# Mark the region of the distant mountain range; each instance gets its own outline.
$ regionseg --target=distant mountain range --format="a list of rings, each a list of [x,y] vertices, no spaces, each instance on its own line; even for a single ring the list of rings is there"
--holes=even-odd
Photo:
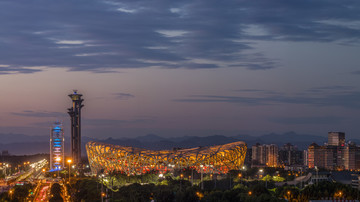
[[[218,135],[203,137],[193,136],[171,137],[167,138],[158,136],[154,134],[150,134],[133,138],[118,138],[120,139],[108,138],[103,140],[86,137],[82,137],[82,146],[83,154],[86,155],[85,144],[90,141],[96,141],[110,144],[135,147],[155,150],[170,149],[175,147],[182,148],[188,148],[200,146],[207,146],[224,144],[236,141],[245,141],[249,147],[257,143],[264,144],[276,144],[279,146],[289,143],[298,146],[298,148],[302,150],[307,148],[311,143],[315,142],[320,145],[323,145],[327,141],[327,137],[304,134],[298,134],[294,132],[286,132],[288,133],[279,134],[273,133],[260,136],[238,135],[230,137],[226,136]],[[21,134],[0,134],[0,151],[4,150],[8,150],[10,154],[17,155],[44,153],[49,153],[49,136],[29,136]],[[65,152],[70,153],[69,149],[70,147],[70,137],[65,137]],[[360,140],[350,140],[358,144],[359,144]]]

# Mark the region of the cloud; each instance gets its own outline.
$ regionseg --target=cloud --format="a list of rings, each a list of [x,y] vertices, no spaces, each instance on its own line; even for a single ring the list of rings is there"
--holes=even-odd
[[[355,71],[351,72],[351,74],[358,75],[360,75],[360,71]]]
[[[337,92],[352,91],[355,90],[355,87],[351,86],[345,86],[335,85],[333,86],[316,87],[315,87],[308,90],[308,92],[318,93],[320,92],[325,93],[323,92],[328,92],[332,93]]]
[[[270,118],[269,121],[276,123],[282,124],[295,125],[307,125],[312,124],[316,125],[323,124],[327,125],[328,124],[338,124],[344,121],[346,119],[342,117],[333,117],[329,116],[325,117],[318,117],[314,116],[316,117],[280,117]]]
[[[117,93],[113,94],[115,95],[117,99],[123,100],[127,100],[136,97],[134,95],[127,93]]]
[[[10,65],[9,69],[0,70],[0,74],[21,73],[34,73],[39,71],[30,68],[36,66],[65,67],[72,71],[88,71],[99,73],[121,68],[144,68],[148,67],[200,69],[205,68],[220,68],[234,66],[251,70],[266,70],[279,66],[275,59],[262,56],[251,56],[246,53],[254,48],[249,41],[253,42],[266,40],[277,41],[304,41],[354,43],[359,43],[360,33],[358,25],[360,3],[356,1],[328,1],[322,0],[314,2],[309,0],[299,1],[260,1],[230,0],[225,2],[204,0],[196,1],[187,0],[183,1],[114,1],[95,0],[61,1],[53,2],[45,0],[37,0],[31,3],[25,0],[17,1],[0,1],[0,12],[3,16],[0,20],[1,27],[0,40],[0,61],[6,65]],[[191,62],[198,59],[209,62],[202,64]]]
[[[234,90],[234,92],[248,93],[257,94],[261,93],[262,94],[278,95],[279,95],[279,93],[275,91],[268,90],[252,89],[241,89],[237,90]]]
[[[39,111],[25,110],[21,112],[12,112],[11,114],[16,116],[33,117],[47,118],[52,117],[64,117],[68,116],[66,113],[58,112]]]
[[[11,67],[8,65],[0,65],[0,75],[3,74],[29,74],[39,72],[43,70],[38,69],[23,67],[14,67],[16,66]]]
[[[268,105],[291,104],[298,104],[314,106],[321,107],[340,107],[347,108],[360,109],[360,91],[355,90],[351,87],[341,86],[331,86],[327,87],[313,88],[304,93],[300,93],[295,95],[289,95],[282,93],[273,94],[273,95],[259,91],[261,93],[259,95],[247,96],[238,96],[208,95],[190,95],[188,98],[178,99],[173,100],[177,102],[218,103],[230,103],[252,105],[258,106],[261,105]],[[307,93],[310,91],[311,93]]]
[[[232,96],[228,96],[208,95],[192,95],[188,97],[190,98],[179,99],[175,99],[174,101],[179,102],[194,102],[213,103],[240,103],[250,105],[257,105],[264,104],[266,103],[261,100],[262,99],[249,97]]]

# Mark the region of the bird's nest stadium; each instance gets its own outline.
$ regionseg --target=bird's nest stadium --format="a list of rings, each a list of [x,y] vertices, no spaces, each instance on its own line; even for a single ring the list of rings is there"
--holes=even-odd
[[[92,172],[97,175],[100,172],[106,173],[117,172],[133,175],[146,173],[152,171],[163,173],[176,169],[191,168],[199,172],[210,173],[216,173],[221,174],[226,173],[230,170],[239,170],[243,165],[246,153],[247,146],[245,142],[240,141],[227,144],[207,147],[199,147],[187,149],[179,149],[155,151],[137,148],[114,145],[96,142],[87,142],[86,147],[87,153]]]

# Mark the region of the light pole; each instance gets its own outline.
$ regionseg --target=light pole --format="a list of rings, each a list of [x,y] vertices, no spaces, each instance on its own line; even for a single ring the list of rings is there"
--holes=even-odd
[[[191,186],[193,186],[193,182],[194,176],[193,174],[194,168],[192,168],[191,173]]]
[[[232,185],[231,173],[229,169],[229,173],[228,171],[229,175],[229,186],[230,188],[228,189],[231,189]]]
[[[182,179],[184,175],[181,173],[180,176],[180,192],[182,189]]]
[[[105,201],[104,200],[105,194],[103,190],[103,180],[104,174],[101,174],[101,202]]]
[[[262,169],[259,170],[260,174],[259,178],[261,178],[263,174],[264,170]]]
[[[291,200],[291,191],[287,191],[288,199],[290,202]]]
[[[67,161],[69,165],[69,185],[70,183],[70,175],[71,177],[70,169],[71,165],[70,167],[72,161],[73,160],[69,159]]]
[[[242,184],[242,173],[238,173],[238,176],[240,184]]]
[[[203,182],[203,165],[200,165],[201,173],[201,189],[203,190],[204,189]]]
[[[316,184],[318,184],[319,179],[318,170],[319,170],[317,166],[315,166],[316,174]]]

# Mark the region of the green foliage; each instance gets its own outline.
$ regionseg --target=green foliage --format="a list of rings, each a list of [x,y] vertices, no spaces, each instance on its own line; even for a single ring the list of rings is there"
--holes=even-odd
[[[159,184],[162,185],[168,185],[168,181],[166,180],[162,180],[162,182],[161,180]]]
[[[13,196],[12,198],[16,201],[17,199],[17,201],[21,201],[25,200],[28,195],[33,188],[33,185],[29,184],[25,184],[23,185],[17,185],[14,187],[14,191]]]
[[[285,178],[278,176],[273,176],[267,175],[265,176],[260,180],[267,181],[265,180],[270,181],[280,182],[285,181]]]
[[[60,184],[56,183],[54,183],[51,187],[50,193],[55,196],[56,195],[61,195],[62,191],[62,186],[61,188]]]
[[[356,199],[358,194],[359,194],[357,189],[352,188],[350,185],[346,185],[338,183],[329,182],[325,181],[327,182],[321,182],[317,184],[311,185],[304,188],[301,193],[301,197],[303,197],[309,199],[320,199],[326,197],[343,198],[351,200]]]
[[[4,193],[0,193],[0,201],[10,201],[10,198],[8,193],[6,192],[2,192]]]
[[[244,180],[236,182],[232,181],[232,186],[230,189],[230,178],[225,178],[217,180],[210,180],[204,181],[204,190],[201,190],[199,184],[192,186],[190,181],[185,179],[174,179],[167,175],[165,179],[159,181],[157,175],[149,173],[146,177],[121,175],[108,178],[107,183],[112,178],[114,182],[119,183],[122,179],[123,184],[117,184],[117,192],[109,191],[108,196],[112,198],[110,201],[122,201],[126,202],[137,201],[149,201],[154,200],[158,202],[167,201],[220,201],[228,202],[237,201],[257,201],[261,202],[266,201],[308,201],[314,199],[318,199],[326,197],[339,197],[341,191],[341,197],[347,199],[355,199],[358,193],[356,189],[351,188],[350,186],[329,182],[322,182],[316,185],[310,185],[303,189],[292,186],[275,187],[273,179],[267,181],[261,180]],[[101,181],[98,177],[91,179],[82,179],[73,183],[71,192],[75,194],[74,201],[100,201]],[[158,179],[153,183],[129,183],[132,181],[147,181],[144,179]]]
[[[102,183],[108,188],[115,192],[118,191],[119,187],[124,186],[128,184],[137,183],[141,184],[142,183],[157,183],[159,180],[158,174],[152,173],[154,172],[149,172],[142,175],[125,175],[127,174],[113,172],[103,178],[99,177],[99,183]]]
[[[250,186],[250,191],[251,191],[253,195],[258,195],[258,196],[262,194],[270,194],[270,193],[267,188],[263,185],[262,184],[258,184],[256,185],[255,185],[251,187]]]
[[[156,186],[153,191],[153,192],[154,193],[152,197],[154,200],[155,198],[157,202],[162,202],[173,201],[175,197],[174,191],[168,186],[163,186],[159,185],[161,186]]]
[[[52,196],[49,201],[52,202],[62,202],[63,200],[61,196],[63,190],[62,189],[61,185],[57,183],[54,183],[51,187],[50,192]]]
[[[83,200],[88,201],[92,201],[96,199],[100,199],[101,193],[100,185],[99,184],[96,179],[81,179],[83,180],[79,180],[75,183],[68,187],[69,189],[68,190],[72,193],[74,193],[74,201],[79,201]]]
[[[242,192],[247,193],[248,191],[248,187],[242,184],[237,184],[232,188],[235,189],[242,190],[239,192]]]

